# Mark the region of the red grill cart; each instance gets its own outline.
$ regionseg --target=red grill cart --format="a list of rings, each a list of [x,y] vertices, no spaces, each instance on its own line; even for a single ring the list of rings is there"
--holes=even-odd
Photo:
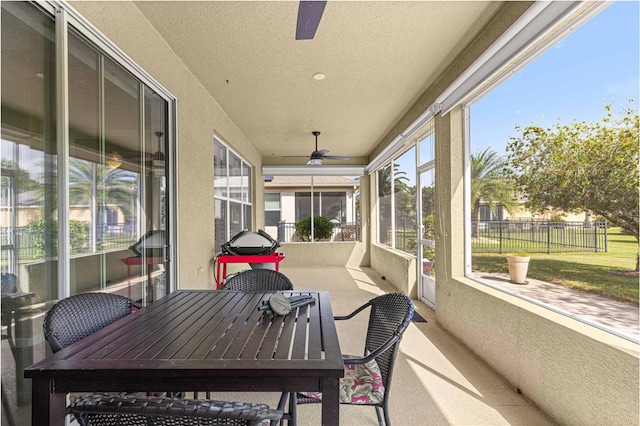
[[[234,263],[253,263],[258,264],[271,263],[275,263],[275,270],[279,272],[279,263],[285,258],[285,254],[280,252],[276,252],[266,255],[232,255],[222,254],[218,256],[216,268],[216,289],[220,289],[220,283],[226,278],[227,272],[227,264]]]

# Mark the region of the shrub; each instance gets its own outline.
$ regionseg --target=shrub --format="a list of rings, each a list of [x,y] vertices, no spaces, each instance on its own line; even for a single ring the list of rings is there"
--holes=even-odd
[[[316,216],[313,218],[314,224],[314,240],[329,240],[333,234],[334,225],[330,220],[322,216]],[[311,237],[311,218],[310,216],[298,221],[295,225],[296,235],[303,241],[310,241]]]
[[[549,220],[551,222],[564,222],[564,218],[563,215],[555,214],[557,215],[552,215]]]
[[[88,252],[89,248],[89,234],[88,223],[72,219],[69,221],[70,235],[70,249],[72,255],[84,253]],[[33,250],[33,255],[35,259],[45,258],[45,243],[47,239],[45,223],[45,220],[36,220],[30,222],[27,226],[27,230],[31,237],[31,243]],[[54,244],[54,250],[57,250],[57,221],[53,221],[49,231],[50,235],[48,236]]]

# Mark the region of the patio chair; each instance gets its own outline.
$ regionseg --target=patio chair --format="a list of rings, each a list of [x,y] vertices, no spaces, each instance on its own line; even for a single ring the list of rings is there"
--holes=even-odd
[[[282,411],[271,409],[266,405],[249,403],[182,399],[101,395],[96,395],[79,398],[68,408],[68,412],[72,414],[81,426],[108,426],[124,424],[131,425],[169,425],[174,426],[209,425],[224,426],[247,425],[259,425],[266,421],[278,422],[282,416]]]
[[[54,353],[92,334],[118,320],[132,313],[134,308],[140,309],[141,305],[123,296],[109,293],[81,293],[58,301],[45,315],[43,322],[44,336]],[[132,396],[145,395],[160,395],[167,394],[176,397],[180,392],[158,392],[130,393],[114,392],[115,396],[126,395]],[[73,401],[84,396],[90,396],[94,393],[72,393],[69,398]]]
[[[82,339],[116,321],[132,313],[132,309],[142,307],[135,302],[123,296],[107,293],[81,293],[58,301],[46,314],[43,323],[44,336],[54,353]]]
[[[1,292],[3,296],[2,301],[2,308],[0,311],[2,322],[1,320],[2,325],[10,327],[12,311],[15,309],[15,306],[5,302],[5,295],[19,292],[16,275],[12,273],[1,273]],[[11,299],[7,299],[8,302]]]
[[[20,287],[17,276],[12,273],[1,273],[1,286],[2,300],[0,312],[2,326],[5,326],[6,334],[2,334],[2,339],[7,339],[14,355],[17,349],[16,343],[14,337],[14,327],[21,317],[27,316],[41,312],[50,305],[43,303],[31,304],[36,293],[30,292],[23,292]]]
[[[254,291],[270,291],[293,290],[293,285],[289,279],[282,273],[269,269],[254,269],[241,272],[225,280],[223,290]]]
[[[369,307],[370,313],[366,336],[363,356],[342,354],[345,367],[345,375],[340,381],[340,404],[366,405],[375,407],[379,425],[390,426],[388,403],[393,370],[398,348],[403,334],[411,320],[414,310],[413,302],[410,298],[400,293],[389,293],[374,298],[348,315],[334,317],[335,320],[347,320]],[[289,420],[289,424],[296,425],[296,404],[321,403],[322,394],[318,392],[284,393],[280,400],[279,409],[283,409],[289,397],[289,413],[284,414],[283,419]]]
[[[19,291],[17,283],[17,276],[12,273],[1,273],[1,290],[2,294],[9,293],[15,293]]]

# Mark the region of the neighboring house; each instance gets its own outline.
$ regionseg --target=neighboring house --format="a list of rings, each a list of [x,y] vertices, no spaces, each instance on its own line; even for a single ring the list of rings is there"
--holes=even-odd
[[[20,227],[27,226],[30,222],[41,220],[43,217],[44,204],[41,192],[37,191],[29,191],[17,194],[16,206],[12,209],[10,201],[3,196],[0,212],[0,225],[3,227],[13,227],[12,220],[17,221],[15,226]],[[104,224],[110,226],[117,226],[125,223],[125,216],[120,206],[116,203],[105,204],[105,211]],[[79,205],[69,205],[68,219],[73,220],[90,223],[92,214],[90,205],[77,204]]]
[[[360,184],[358,180],[340,176],[265,176],[264,180],[265,218],[265,231],[274,238],[278,238],[278,225],[284,223],[289,235],[293,232],[293,225],[298,221],[311,215],[312,202],[314,215],[324,216],[336,224],[353,224],[357,222],[356,195]],[[310,195],[313,191],[313,201]]]
[[[549,209],[543,213],[534,213],[524,207],[524,202],[511,214],[500,204],[496,205],[493,211],[486,201],[480,200],[479,215],[478,217],[480,222],[505,220],[509,219],[513,220],[530,219],[549,220],[553,217],[561,216],[564,221],[573,222],[579,222],[588,221],[592,219],[589,212],[568,213],[558,209]]]

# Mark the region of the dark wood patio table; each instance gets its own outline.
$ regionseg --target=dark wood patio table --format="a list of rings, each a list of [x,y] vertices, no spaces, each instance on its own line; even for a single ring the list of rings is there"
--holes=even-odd
[[[323,391],[322,425],[339,425],[339,380],[343,375],[343,364],[328,292],[296,291],[282,292],[286,295],[313,295],[316,300],[314,304],[302,307],[285,316],[267,316],[257,309],[273,293],[265,292],[205,291],[176,291],[24,370],[24,376],[32,379],[32,425],[64,425],[66,392],[154,391],[247,391],[256,392]]]

